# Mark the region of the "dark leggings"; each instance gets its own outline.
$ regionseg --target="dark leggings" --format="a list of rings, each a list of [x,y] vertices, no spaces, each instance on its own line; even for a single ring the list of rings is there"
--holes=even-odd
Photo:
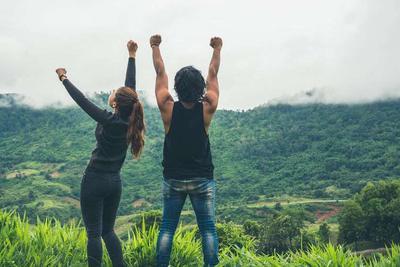
[[[111,173],[113,174],[90,172],[85,172],[81,184],[81,189],[80,202],[82,214],[88,238],[87,248],[88,264],[90,267],[95,266],[101,266],[102,258],[102,245],[101,238],[103,239],[112,262],[113,266],[124,266],[122,252],[121,244],[113,229],[120,200],[122,188],[121,181],[119,173]]]

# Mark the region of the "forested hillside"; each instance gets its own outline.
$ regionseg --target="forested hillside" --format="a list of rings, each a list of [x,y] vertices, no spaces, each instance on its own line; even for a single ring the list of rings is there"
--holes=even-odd
[[[263,202],[275,196],[288,195],[305,197],[338,199],[347,198],[362,188],[367,181],[400,178],[400,100],[366,104],[352,105],[334,105],[316,104],[292,106],[288,105],[263,106],[246,111],[218,111],[211,127],[210,133],[218,190],[218,202],[219,206]],[[94,135],[95,122],[77,107],[35,109],[14,103],[10,105],[0,105],[0,208],[26,209],[29,215],[50,216],[54,215],[62,219],[79,216],[79,188],[81,176],[95,144]],[[129,214],[139,210],[156,209],[160,207],[161,168],[163,131],[158,110],[146,104],[145,112],[147,125],[146,145],[142,158],[136,162],[128,156],[122,171],[124,189],[120,213]],[[106,95],[97,95],[97,100],[105,99]]]

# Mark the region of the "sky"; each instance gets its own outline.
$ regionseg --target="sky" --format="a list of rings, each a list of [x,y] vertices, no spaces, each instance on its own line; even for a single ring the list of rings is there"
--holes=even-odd
[[[223,40],[219,77],[220,89],[220,109],[246,109],[267,103],[285,102],[290,103],[318,102],[329,103],[358,103],[400,96],[400,0],[337,0],[333,1],[315,0],[258,0],[237,1],[233,0],[205,0],[201,1],[175,0],[134,1],[72,0],[68,1],[48,0],[2,0],[0,15],[0,93],[15,93],[25,95],[28,102],[35,106],[72,104],[72,100],[58,80],[54,70],[58,67],[66,67],[69,78],[76,86],[89,95],[96,91],[109,91],[123,85],[127,58],[126,42],[131,38],[139,43],[136,62],[137,70],[137,88],[142,90],[148,101],[154,104],[154,75],[148,38],[155,33],[162,34],[161,50],[169,77],[169,86],[173,94],[173,77],[182,66],[193,65],[206,74],[212,51],[208,43],[212,36],[220,36]]]

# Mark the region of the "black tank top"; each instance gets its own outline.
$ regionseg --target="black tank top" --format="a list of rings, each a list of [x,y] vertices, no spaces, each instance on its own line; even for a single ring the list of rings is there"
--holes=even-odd
[[[163,160],[162,164],[164,168],[163,173],[165,179],[209,178],[213,180],[213,173],[214,167],[212,161],[209,139],[204,127],[203,110],[203,103],[198,102],[190,109],[185,108],[180,101],[174,103],[171,122],[169,131],[165,136],[163,154]]]

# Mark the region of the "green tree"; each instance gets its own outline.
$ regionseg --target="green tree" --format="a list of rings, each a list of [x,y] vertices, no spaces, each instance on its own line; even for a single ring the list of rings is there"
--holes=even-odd
[[[274,206],[274,209],[278,211],[281,211],[282,210],[282,206],[280,202],[276,202]]]
[[[232,247],[233,248],[235,247],[253,249],[255,248],[255,243],[253,242],[254,238],[249,235],[245,233],[245,231],[242,226],[234,224],[232,221],[227,223],[217,223],[216,226],[219,241],[219,245],[220,249]],[[197,236],[200,237],[199,231]]]
[[[276,251],[280,252],[289,250],[290,249],[296,247],[296,245],[294,242],[295,238],[301,236],[301,231],[304,226],[304,222],[300,217],[287,214],[279,214],[274,217],[271,221],[266,224],[264,235],[261,240],[261,244],[263,252],[270,253]]]
[[[363,211],[361,207],[358,203],[353,200],[350,200],[345,203],[343,208],[340,214],[338,219],[339,223],[339,241],[341,242],[348,243],[357,242],[365,235],[364,230],[364,222],[363,224],[364,216]]]
[[[376,183],[368,183],[354,199],[346,202],[339,216],[339,239],[343,242],[349,243],[356,242],[361,240],[365,241],[369,241],[380,244],[386,244],[392,242],[400,242],[400,181],[381,181]]]
[[[327,243],[330,241],[330,229],[329,225],[325,222],[319,226],[319,228],[318,233],[319,237],[322,242]]]
[[[245,233],[251,236],[258,238],[261,232],[262,228],[260,224],[256,221],[252,220],[246,220],[243,225],[243,226]]]

